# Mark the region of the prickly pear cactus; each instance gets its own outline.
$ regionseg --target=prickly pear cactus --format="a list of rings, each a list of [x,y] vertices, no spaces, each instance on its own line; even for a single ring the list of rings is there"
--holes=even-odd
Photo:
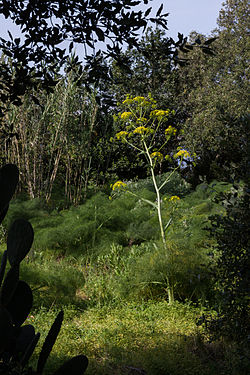
[[[40,337],[40,333],[35,333],[35,328],[31,325],[23,325],[32,309],[33,297],[31,289],[27,283],[19,279],[19,270],[20,264],[31,248],[34,236],[33,229],[30,223],[25,220],[16,220],[12,225],[9,231],[7,239],[7,249],[3,254],[0,269],[0,375],[41,375],[47,360],[59,333],[63,319],[63,311],[59,312],[44,342],[38,361],[36,371],[28,366],[29,360],[32,355]],[[18,170],[15,165],[9,164],[0,169],[0,224],[7,213],[10,201],[15,191],[18,181]],[[88,361],[87,357],[83,355],[79,355],[64,363],[53,375],[83,375],[88,365]],[[4,278],[7,261],[8,261],[11,267]]]

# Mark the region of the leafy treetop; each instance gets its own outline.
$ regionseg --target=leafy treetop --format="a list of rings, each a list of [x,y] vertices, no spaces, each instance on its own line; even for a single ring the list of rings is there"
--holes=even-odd
[[[107,69],[104,63],[104,57],[116,59],[122,64],[121,49],[124,43],[131,47],[136,45],[141,30],[145,30],[149,22],[158,24],[167,29],[167,14],[162,14],[163,5],[161,5],[155,17],[149,17],[152,7],[144,11],[133,9],[142,3],[148,4],[149,0],[124,0],[114,1],[100,0],[96,1],[66,0],[19,0],[11,1],[3,0],[0,5],[0,13],[11,20],[20,27],[23,37],[23,41],[19,38],[13,38],[9,32],[10,40],[0,39],[0,48],[4,55],[11,59],[11,67],[2,60],[0,68],[0,86],[1,92],[0,101],[4,103],[10,102],[16,105],[21,104],[20,98],[29,87],[35,87],[34,79],[42,82],[44,87],[49,90],[55,85],[55,74],[61,66],[65,64],[67,57],[66,49],[62,47],[61,43],[66,40],[70,42],[69,47],[69,54],[73,48],[75,43],[83,43],[87,63],[86,68],[89,73],[87,83],[91,84],[100,78],[100,72],[106,75]],[[107,51],[104,55],[100,50],[96,51],[96,43],[102,41],[107,45]],[[3,115],[4,107],[0,102],[0,114]],[[92,48],[92,53],[88,52],[87,47]],[[79,63],[77,56],[73,63]]]

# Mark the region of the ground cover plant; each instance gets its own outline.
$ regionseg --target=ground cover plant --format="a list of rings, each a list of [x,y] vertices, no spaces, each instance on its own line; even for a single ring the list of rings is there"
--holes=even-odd
[[[220,183],[202,184],[193,192],[181,179],[175,175],[173,182],[169,181],[169,190],[165,187],[164,195],[166,199],[163,213],[164,221],[172,214],[172,202],[168,200],[172,195],[172,189],[178,185],[181,198],[175,208],[173,217],[174,225],[169,227],[168,238],[175,260],[170,270],[158,243],[159,233],[156,214],[151,212],[148,217],[148,204],[121,190],[116,198],[111,200],[102,193],[89,199],[84,205],[59,212],[48,212],[44,206],[35,217],[34,206],[23,201],[17,200],[10,209],[10,217],[15,218],[19,211],[18,206],[27,208],[26,214],[39,232],[54,227],[50,225],[57,219],[55,230],[62,225],[61,233],[70,233],[70,220],[80,221],[81,214],[86,222],[90,211],[95,212],[90,219],[96,222],[97,235],[93,244],[93,234],[89,241],[89,251],[83,246],[86,238],[78,242],[78,251],[70,253],[56,244],[50,248],[51,238],[43,247],[37,238],[37,244],[23,262],[20,271],[21,278],[30,283],[34,296],[34,306],[26,322],[31,324],[45,336],[56,314],[63,308],[65,312],[63,328],[45,369],[45,374],[51,374],[61,362],[83,351],[89,357],[90,365],[86,373],[93,374],[129,374],[134,371],[149,374],[199,374],[227,373],[230,367],[235,375],[240,370],[243,375],[246,366],[239,367],[239,358],[233,347],[221,344],[210,344],[201,337],[203,328],[197,328],[196,322],[199,317],[206,312],[202,306],[207,298],[212,300],[211,290],[212,286],[207,267],[213,267],[213,258],[207,254],[213,244],[203,228],[207,223],[207,218],[213,213],[221,213],[221,207],[212,201],[217,191],[230,191],[233,187]],[[115,228],[107,226],[111,214],[124,215],[120,230],[125,223],[126,243],[115,242],[112,233]],[[130,183],[130,188],[147,199],[155,196],[149,180]],[[167,282],[165,276],[167,272],[175,277],[176,298],[181,302],[175,302],[172,307],[168,307],[166,290]],[[149,220],[153,229],[148,238],[137,231]],[[31,365],[36,363],[41,347],[38,345]],[[143,229],[148,234],[149,226]],[[101,241],[98,242],[99,231]]]
[[[29,270],[26,277],[36,283],[36,287],[45,288],[51,287],[60,296],[65,290],[73,295],[81,283],[85,283],[85,293],[90,299],[106,303],[110,300],[119,300],[124,297],[132,299],[141,296],[148,298],[156,296],[165,298],[168,278],[174,283],[177,297],[182,300],[188,298],[205,299],[210,286],[211,280],[206,268],[214,266],[214,258],[209,254],[213,242],[203,229],[206,225],[209,215],[221,212],[221,208],[212,201],[216,191],[230,190],[230,185],[216,184],[198,186],[195,192],[190,192],[180,177],[173,175],[173,183],[166,184],[163,199],[163,218],[165,222],[173,219],[173,225],[168,228],[168,250],[171,255],[169,260],[159,240],[158,218],[154,210],[150,211],[146,202],[126,192],[119,192],[119,196],[112,200],[102,193],[92,197],[83,205],[58,212],[54,211],[50,213],[44,209],[37,212],[37,217],[33,217],[33,203],[16,201],[10,208],[10,218],[19,217],[20,208],[27,207],[26,213],[35,229],[34,245],[28,260],[40,260],[42,268],[34,266],[33,271]],[[147,199],[156,199],[149,180],[128,184],[130,191]],[[51,257],[58,257],[58,262],[63,258],[68,258],[68,271],[60,275],[60,267],[55,266],[52,271],[49,267]],[[177,204],[169,200],[173,189],[178,187],[181,198]],[[4,225],[8,223],[8,217]],[[70,278],[70,284],[66,278]],[[77,262],[78,266],[73,265]]]
[[[174,302],[171,306],[161,298],[152,300],[129,301],[124,298],[117,303],[113,300],[100,300],[100,296],[94,294],[91,301],[84,292],[84,284],[75,289],[75,296],[66,289],[63,294],[57,296],[56,287],[52,285],[45,290],[36,287],[35,278],[31,285],[34,296],[34,306],[25,323],[34,325],[36,331],[40,331],[42,343],[55,317],[63,305],[64,311],[64,319],[61,331],[44,370],[44,375],[49,375],[64,361],[82,352],[86,354],[89,360],[89,366],[85,374],[129,375],[134,372],[138,373],[155,375],[160,374],[198,374],[211,375],[219,373],[224,374],[231,373],[235,375],[248,373],[239,360],[238,354],[228,342],[214,343],[204,340],[202,327],[197,327],[196,321],[203,314],[209,312],[200,305],[194,305],[189,302]],[[72,280],[68,278],[73,265],[79,273],[83,267],[77,262],[70,261],[66,258],[51,257],[47,267],[51,276],[56,266],[61,269],[61,274],[66,273],[69,284]],[[32,260],[27,260],[22,264],[21,273],[23,280],[29,274],[28,268],[43,268],[44,262],[40,257]],[[31,365],[36,364],[41,348],[39,343],[34,353]],[[95,281],[96,285],[102,278],[100,268],[99,273],[95,274]]]
[[[90,374],[127,374],[134,373],[161,374],[167,373],[176,374],[180,373],[189,374],[196,374],[201,373],[203,365],[201,360],[192,352],[198,345],[197,328],[195,324],[195,317],[199,315],[201,310],[177,304],[171,308],[167,307],[167,302],[150,302],[139,305],[132,302],[110,307],[92,308],[84,311],[71,305],[65,310],[66,326],[62,332],[58,346],[54,349],[64,357],[70,356],[74,353],[84,349],[88,356],[90,362],[88,372]],[[48,312],[42,310],[32,313],[32,321],[37,327],[42,326],[43,317]],[[70,349],[67,353],[63,348],[66,343],[69,344]],[[57,359],[51,363],[51,371],[56,364]],[[209,374],[209,370],[204,367],[204,374]],[[54,312],[53,307],[50,313],[52,319]],[[175,361],[177,356],[180,361]]]

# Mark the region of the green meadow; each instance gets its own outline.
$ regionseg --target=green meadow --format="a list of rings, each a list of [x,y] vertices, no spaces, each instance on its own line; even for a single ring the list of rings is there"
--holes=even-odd
[[[83,205],[60,210],[49,207],[41,200],[14,199],[1,228],[1,250],[5,249],[6,230],[10,222],[20,217],[28,219],[34,227],[35,237],[31,251],[22,263],[20,278],[30,284],[34,297],[33,308],[25,324],[31,323],[42,336],[30,363],[35,364],[43,342],[58,312],[63,309],[64,319],[62,328],[45,369],[45,374],[49,375],[65,360],[82,353],[88,357],[89,365],[86,373],[91,375],[136,374],[158,375],[199,374],[245,374],[246,369],[233,345],[223,339],[211,342],[204,326],[197,324],[203,314],[215,314],[212,309],[216,299],[216,288],[213,272],[217,255],[213,249],[214,241],[208,234],[209,216],[216,213],[223,214],[223,208],[213,201],[216,193],[232,190],[232,185],[215,182],[209,185],[201,184],[193,192],[189,185],[176,174],[165,188],[163,196],[166,203],[162,214],[166,220],[170,216],[174,219],[167,232],[167,243],[170,259],[160,242],[156,213],[149,210],[146,204],[125,192],[121,192],[112,200],[107,193],[100,192],[89,197]],[[131,183],[130,189],[148,199],[154,199],[154,193],[149,179]],[[166,289],[168,276],[174,284],[175,303],[168,304]],[[181,197],[174,209],[170,200],[173,191]]]

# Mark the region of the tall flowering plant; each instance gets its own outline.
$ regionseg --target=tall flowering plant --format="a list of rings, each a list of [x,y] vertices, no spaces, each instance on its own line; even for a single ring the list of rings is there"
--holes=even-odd
[[[175,114],[175,111],[157,109],[157,103],[150,94],[147,97],[127,95],[126,99],[119,105],[123,111],[114,116],[115,121],[121,125],[122,130],[115,134],[111,141],[121,141],[134,149],[137,153],[145,156],[148,165],[150,169],[151,176],[156,194],[156,201],[152,202],[141,197],[139,197],[157,210],[158,219],[162,242],[167,252],[166,239],[166,231],[171,222],[163,223],[162,212],[162,207],[163,203],[161,197],[161,190],[171,178],[172,174],[179,168],[185,159],[190,158],[190,154],[187,150],[179,149],[174,153],[168,154],[164,154],[165,147],[171,138],[177,136],[177,129],[168,124],[169,118]],[[178,160],[179,162],[177,167],[172,168],[172,171],[164,182],[158,185],[156,178],[156,168],[157,164],[163,162],[164,159],[169,161],[173,158]],[[174,301],[173,287],[167,279],[168,285],[167,289],[168,297],[170,303]],[[126,185],[123,181],[118,181],[111,187],[114,191],[120,189],[126,189]],[[169,199],[172,203],[178,201],[180,197],[174,196]],[[137,196],[134,192],[128,191],[131,194]],[[159,138],[161,141],[159,144]]]

